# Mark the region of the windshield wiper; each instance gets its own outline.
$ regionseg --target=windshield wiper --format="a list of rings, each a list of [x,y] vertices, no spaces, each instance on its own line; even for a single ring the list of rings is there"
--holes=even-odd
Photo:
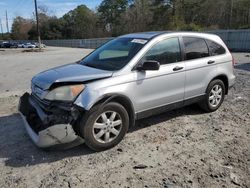
[[[96,66],[91,64],[85,63],[86,64],[81,64],[83,65],[94,68],[98,69],[98,67],[96,67]]]

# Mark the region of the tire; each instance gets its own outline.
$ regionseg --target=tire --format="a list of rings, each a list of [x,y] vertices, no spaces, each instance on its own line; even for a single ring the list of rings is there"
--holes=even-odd
[[[129,118],[128,114],[126,110],[123,106],[115,102],[111,102],[103,105],[98,105],[94,107],[84,116],[80,122],[79,127],[79,133],[85,140],[86,145],[90,148],[96,151],[101,151],[106,150],[113,147],[121,142],[128,130],[129,126]],[[114,119],[112,121],[112,115],[114,115]],[[106,121],[104,120],[106,115]]]
[[[218,79],[214,79],[216,80],[211,81],[208,86],[206,92],[205,99],[201,102],[199,104],[200,107],[207,112],[213,112],[217,110],[221,105],[224,100],[225,94],[225,87],[224,82]],[[217,88],[218,85],[218,90],[216,90]],[[221,92],[219,92],[220,90],[221,88]],[[215,94],[216,93],[218,94]]]

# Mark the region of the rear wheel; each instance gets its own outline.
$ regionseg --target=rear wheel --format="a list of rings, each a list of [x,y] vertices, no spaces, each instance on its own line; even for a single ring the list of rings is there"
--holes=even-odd
[[[118,103],[111,102],[101,106],[99,105],[90,110],[88,114],[82,120],[80,124],[80,134],[85,140],[86,145],[92,149],[96,151],[100,151],[108,149],[113,147],[119,143],[123,138],[128,130],[129,124],[129,118],[128,114],[126,110],[123,106]]]
[[[199,104],[201,108],[205,110],[207,112],[212,112],[217,110],[221,105],[224,99],[225,93],[225,86],[223,82],[223,81],[217,79],[212,81],[211,81],[208,86],[206,93],[205,99]]]

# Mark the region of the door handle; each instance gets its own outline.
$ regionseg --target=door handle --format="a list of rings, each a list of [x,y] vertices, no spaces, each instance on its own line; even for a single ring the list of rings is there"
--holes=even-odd
[[[216,62],[212,60],[211,60],[206,63],[208,64],[212,64]]]
[[[173,68],[173,71],[176,71],[181,70],[185,67],[181,67],[177,66]]]

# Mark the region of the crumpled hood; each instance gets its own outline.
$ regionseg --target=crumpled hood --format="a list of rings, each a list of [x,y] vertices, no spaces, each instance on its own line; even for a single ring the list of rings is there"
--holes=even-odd
[[[53,83],[68,82],[81,82],[88,81],[96,79],[104,78],[112,76],[113,72],[93,68],[78,64],[74,63],[76,64],[70,64],[50,69],[46,71],[40,73],[33,77],[32,81],[32,85],[33,84],[37,85],[40,89],[46,90],[50,88],[50,87]]]

